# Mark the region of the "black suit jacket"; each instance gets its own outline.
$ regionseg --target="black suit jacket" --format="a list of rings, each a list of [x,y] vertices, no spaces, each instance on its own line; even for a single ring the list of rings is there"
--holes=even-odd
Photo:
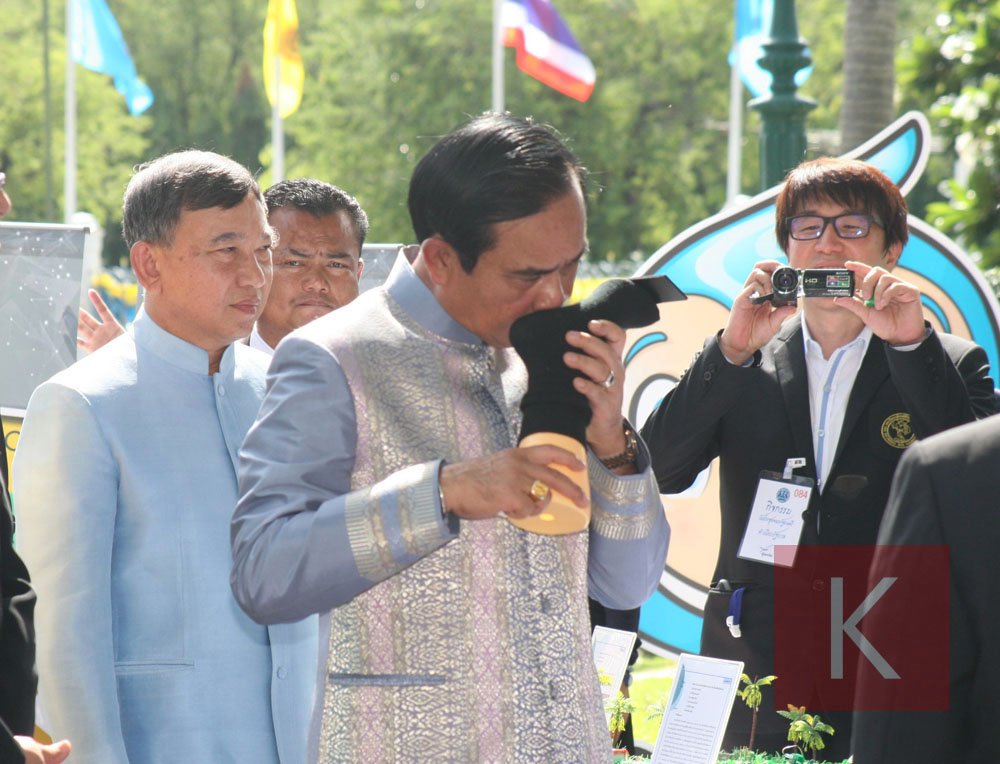
[[[900,465],[878,539],[880,544],[948,545],[949,549],[950,710],[939,712],[867,712],[855,714],[854,747],[857,764],[944,762],[959,764],[996,760],[996,732],[1000,727],[1000,702],[996,699],[1000,682],[1000,592],[996,580],[996,557],[1000,542],[997,476],[1000,472],[1000,418],[993,418],[949,431],[912,448]],[[899,639],[899,624],[888,624],[888,632]],[[880,623],[873,622],[874,639],[878,639]],[[920,613],[922,603],[914,603],[914,613]],[[919,639],[919,628],[908,632]]]
[[[13,519],[8,499],[6,447],[0,453],[0,565],[0,677],[0,762],[23,762],[23,755],[12,735],[18,734],[31,736],[34,731],[34,706],[36,686],[33,616],[35,596],[30,584],[26,568],[12,547]],[[3,444],[3,431],[0,425],[0,444]]]
[[[677,386],[667,395],[642,429],[662,493],[683,491],[716,456],[720,457],[721,544],[713,583],[726,578],[733,588],[744,587],[740,639],[733,638],[725,624],[730,595],[721,592],[708,595],[702,634],[701,654],[743,661],[750,677],[774,674],[773,567],[737,557],[761,470],[781,471],[787,458],[804,457],[808,463],[795,474],[816,478],[802,324],[797,318],[788,321],[748,367],[733,366],[721,353],[716,336],[709,339]],[[906,449],[890,444],[898,430],[883,438],[883,427],[895,414],[906,414],[917,439],[995,412],[996,405],[985,350],[966,340],[933,331],[918,348],[908,352],[892,350],[878,337],[872,337],[848,399],[840,440],[822,495],[814,490],[807,513],[801,544],[874,545],[897,462]],[[788,723],[768,708],[766,699],[758,720],[759,749],[775,750],[786,743]],[[846,757],[850,738],[850,714],[821,714],[838,730],[823,754]],[[752,720],[746,707],[735,704],[724,746],[746,745]],[[816,712],[815,698],[800,701]]]

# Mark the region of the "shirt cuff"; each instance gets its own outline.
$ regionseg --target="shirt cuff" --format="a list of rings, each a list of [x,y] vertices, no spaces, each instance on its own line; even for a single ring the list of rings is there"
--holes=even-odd
[[[917,349],[930,335],[932,330],[930,326],[925,326],[925,334],[923,338],[917,342],[904,345],[893,345],[889,344],[889,347],[894,350],[903,352],[907,352]]]

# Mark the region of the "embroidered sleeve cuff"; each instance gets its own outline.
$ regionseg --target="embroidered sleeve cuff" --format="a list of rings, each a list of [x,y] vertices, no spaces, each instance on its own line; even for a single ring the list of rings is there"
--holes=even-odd
[[[638,474],[618,475],[606,468],[596,456],[588,450],[588,475],[590,480],[592,509],[591,528],[598,535],[617,540],[633,540],[643,538],[649,534],[661,509],[658,490],[650,465],[650,459],[647,447],[640,437],[637,462]]]
[[[345,516],[350,547],[360,575],[368,580],[381,581],[438,548],[455,536],[442,514],[438,490],[439,461],[412,466],[397,472],[368,489],[353,492],[346,497]]]

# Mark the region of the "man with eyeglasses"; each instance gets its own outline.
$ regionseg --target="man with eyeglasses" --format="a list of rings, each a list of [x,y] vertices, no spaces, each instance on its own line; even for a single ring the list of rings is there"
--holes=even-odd
[[[753,541],[768,534],[758,523],[763,485],[799,489],[802,525],[788,545],[873,545],[897,462],[910,442],[996,412],[987,357],[982,347],[936,330],[924,321],[919,289],[893,273],[908,237],[906,204],[898,188],[879,170],[861,161],[824,158],[801,164],[789,173],[776,203],[776,235],[792,269],[845,268],[855,273],[854,297],[805,298],[798,307],[758,299],[772,293],[771,274],[784,264],[772,260],[757,263],[734,301],[725,330],[708,339],[690,368],[641,429],[663,494],[687,489],[716,456],[720,458],[721,545],[705,612],[701,648],[702,654],[743,661],[751,679],[775,673],[774,565]],[[820,695],[798,701],[836,729],[822,754],[833,762],[849,755],[851,712],[825,710]],[[788,722],[768,709],[759,713],[755,748],[776,751],[787,743]],[[747,744],[753,718],[743,703],[735,704],[723,746],[731,748]],[[815,655],[818,663],[830,660],[821,650]],[[794,613],[778,613],[779,618],[794,621]]]

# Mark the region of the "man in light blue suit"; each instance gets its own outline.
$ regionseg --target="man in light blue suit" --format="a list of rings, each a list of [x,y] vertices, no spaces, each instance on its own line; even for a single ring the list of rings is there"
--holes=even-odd
[[[39,597],[36,619],[41,695],[53,734],[72,738],[74,761],[103,764],[170,762],[297,764],[303,761],[317,665],[317,625],[314,618],[283,626],[259,627],[240,610],[229,589],[229,522],[236,499],[237,452],[263,398],[267,356],[234,340],[248,335],[265,302],[271,279],[272,233],[259,187],[245,167],[216,154],[189,151],[168,155],[138,170],[125,192],[123,226],[136,276],[145,289],[145,304],[134,324],[134,336],[124,335],[38,387],[29,403],[13,465],[20,551],[33,570]]]

